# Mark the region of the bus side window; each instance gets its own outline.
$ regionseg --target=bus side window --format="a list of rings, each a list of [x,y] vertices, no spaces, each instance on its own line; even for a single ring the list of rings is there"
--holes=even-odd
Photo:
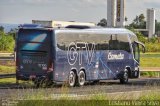
[[[133,51],[135,60],[139,62],[140,60],[140,56],[139,45],[136,43],[131,44],[133,45]]]
[[[128,36],[126,35],[121,35],[117,36],[119,42],[118,46],[119,44],[119,50],[123,50],[128,52],[129,54],[131,52],[129,40],[128,41]]]
[[[118,50],[119,49],[118,46],[119,41],[117,39],[117,35],[111,35],[111,37],[109,41],[109,50]]]

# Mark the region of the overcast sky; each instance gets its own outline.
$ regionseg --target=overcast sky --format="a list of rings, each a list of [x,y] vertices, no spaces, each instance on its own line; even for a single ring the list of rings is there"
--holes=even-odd
[[[97,23],[100,19],[108,17],[107,16],[107,0],[0,0],[0,23],[11,23],[20,24],[27,23],[31,23],[31,20],[55,20],[72,21],[89,22],[93,22]],[[126,0],[126,15],[128,18],[128,22],[132,22],[133,18],[135,18],[135,16],[140,14],[143,13],[146,15],[146,9],[149,8],[155,8],[156,10],[156,20],[157,18],[160,22],[160,0]]]

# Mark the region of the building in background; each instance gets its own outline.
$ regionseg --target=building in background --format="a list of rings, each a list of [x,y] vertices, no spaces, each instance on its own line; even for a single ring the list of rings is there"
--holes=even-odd
[[[116,9],[117,0],[107,0],[107,27],[116,27],[116,19],[117,21],[116,17],[116,12],[117,14]]]
[[[117,0],[117,20],[116,24],[118,24],[115,26],[120,27],[124,27],[125,25],[125,0]]]
[[[81,22],[67,21],[59,21],[49,20],[51,21],[43,20],[32,20],[32,23],[35,24],[40,24],[47,27],[59,28],[60,27],[66,27],[70,25],[74,25],[83,26],[95,27],[97,25],[94,23],[87,23]]]
[[[147,18],[146,25],[146,29],[148,29],[148,38],[152,38],[155,34],[155,11],[152,7],[152,9],[147,9]]]
[[[110,27],[124,27],[125,25],[125,0],[107,0],[107,26]]]
[[[125,27],[125,10],[126,0],[107,0],[107,27]],[[155,33],[155,9],[151,8],[153,9],[147,9],[147,16],[146,25],[146,29],[135,29],[138,31],[142,31],[146,33],[147,33],[148,38],[150,38],[154,37]]]

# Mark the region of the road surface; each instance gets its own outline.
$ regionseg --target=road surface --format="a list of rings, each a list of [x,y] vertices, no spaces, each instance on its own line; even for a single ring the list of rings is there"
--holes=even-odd
[[[160,78],[142,78],[138,79],[133,79],[129,80],[129,83],[125,85],[121,84],[120,85],[118,80],[114,80],[102,81],[99,83],[94,85],[89,83],[82,87],[72,87],[74,88],[63,87],[62,85],[58,85],[50,88],[47,88],[37,89],[33,87],[28,87],[21,85],[18,86],[15,84],[6,85],[2,84],[0,86],[0,98],[10,97],[12,95],[26,95],[27,92],[32,93],[45,92],[45,94],[63,94],[63,93],[75,95],[87,95],[101,93],[109,93],[124,92],[137,91],[152,90],[156,90],[154,89],[160,90]]]

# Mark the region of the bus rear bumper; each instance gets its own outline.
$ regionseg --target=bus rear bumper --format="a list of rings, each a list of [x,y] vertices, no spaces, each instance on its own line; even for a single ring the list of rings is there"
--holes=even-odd
[[[16,73],[16,79],[19,80],[25,80],[23,81],[31,80],[33,81],[37,78],[39,78],[45,76],[47,75],[43,73],[44,74],[35,74],[21,73]]]
[[[53,78],[53,72],[49,72],[37,73],[31,74],[33,73],[27,72],[22,72],[18,71],[20,72],[16,72],[16,79],[19,80],[26,80],[24,81],[31,80],[33,81],[39,78],[43,78],[42,77],[44,78],[45,77],[49,79],[50,80],[54,79]]]

